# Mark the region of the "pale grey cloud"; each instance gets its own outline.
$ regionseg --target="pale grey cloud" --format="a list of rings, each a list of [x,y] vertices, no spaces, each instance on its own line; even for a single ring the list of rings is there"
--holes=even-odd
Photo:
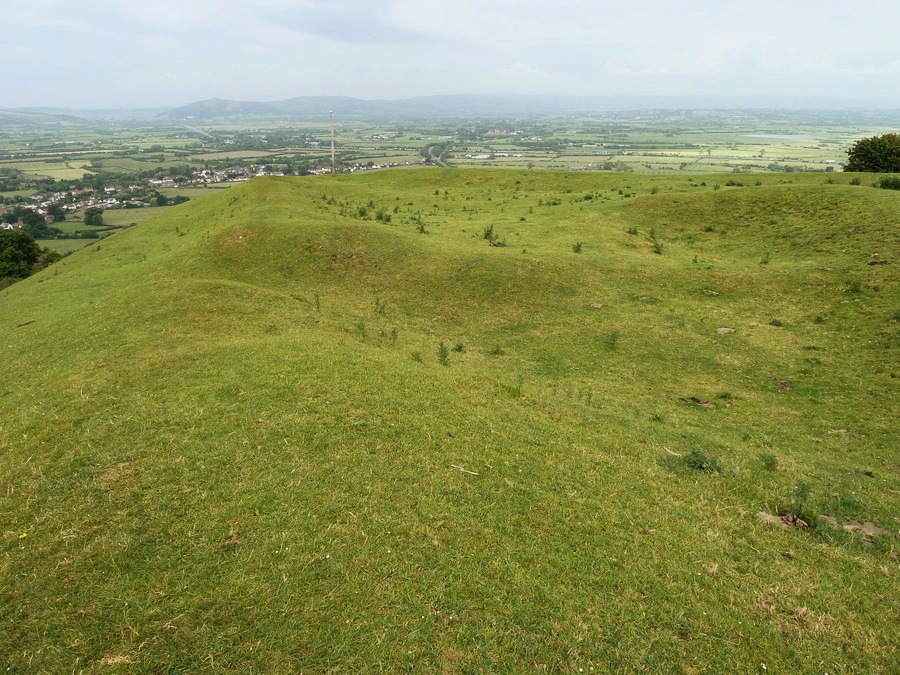
[[[272,18],[281,26],[303,33],[347,43],[359,44],[396,45],[414,44],[426,41],[426,32],[407,28],[392,21],[389,13],[384,11],[388,4],[379,6],[366,3],[322,3],[312,6],[283,9],[272,14]]]
[[[417,0],[156,0],[149,4],[121,0],[0,0],[0,13],[6,26],[4,52],[16,66],[7,77],[1,107],[19,105],[121,106],[173,105],[211,96],[267,100],[303,95],[348,95],[369,98],[396,98],[437,93],[710,94],[792,94],[854,99],[876,96],[900,98],[900,4],[894,0],[860,0],[850,3],[827,0],[758,0],[754,3],[705,0]]]

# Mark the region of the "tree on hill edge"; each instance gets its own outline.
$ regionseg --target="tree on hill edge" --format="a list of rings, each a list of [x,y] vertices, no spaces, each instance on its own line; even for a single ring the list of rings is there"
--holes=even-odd
[[[866,172],[889,173],[900,172],[900,135],[891,133],[858,140],[847,152],[848,159],[843,171],[854,172]]]

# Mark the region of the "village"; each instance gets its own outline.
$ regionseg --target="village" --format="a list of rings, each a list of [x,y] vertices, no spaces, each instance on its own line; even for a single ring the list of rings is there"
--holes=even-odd
[[[33,220],[35,214],[43,218],[43,224],[49,225],[65,219],[66,215],[94,209],[108,210],[141,208],[151,206],[166,206],[189,201],[188,197],[180,195],[171,197],[159,191],[181,188],[210,186],[244,182],[259,176],[312,175],[321,175],[333,173],[331,165],[318,165],[300,172],[291,171],[286,165],[250,164],[246,165],[235,165],[222,169],[201,169],[192,171],[190,176],[169,176],[150,178],[143,182],[107,186],[102,188],[84,187],[19,198],[10,204],[0,206],[0,228],[7,230],[18,230],[29,223],[28,214]],[[340,173],[353,173],[391,168],[401,165],[395,162],[381,163],[339,163],[334,169]]]

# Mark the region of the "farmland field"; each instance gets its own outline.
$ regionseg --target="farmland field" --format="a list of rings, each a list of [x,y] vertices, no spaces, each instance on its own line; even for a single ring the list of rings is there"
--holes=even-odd
[[[265,152],[249,150],[238,150],[234,151],[226,151],[192,155],[190,159],[193,161],[215,160],[222,159],[232,159],[263,158],[269,156],[279,154],[276,152]]]
[[[677,173],[839,171],[847,149],[857,139],[893,129],[889,114],[758,111],[652,111],[592,114],[580,116],[539,115],[509,118],[425,120],[398,122],[342,119],[338,110],[335,138],[338,164],[346,168],[382,163],[420,163],[427,145],[447,145],[449,161],[460,167],[523,167]],[[303,170],[330,166],[330,131],[326,120],[293,124],[283,121],[210,120],[202,129],[161,120],[112,124],[68,125],[38,133],[32,128],[0,134],[0,168],[18,169],[29,175],[75,180],[84,170],[119,176],[158,172],[164,176],[170,165],[225,168],[231,164],[281,165]]]

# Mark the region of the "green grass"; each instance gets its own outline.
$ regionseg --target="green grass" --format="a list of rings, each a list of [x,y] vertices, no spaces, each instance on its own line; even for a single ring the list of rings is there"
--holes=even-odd
[[[84,231],[95,232],[102,237],[108,236],[118,229],[138,225],[162,213],[172,207],[148,207],[135,209],[108,209],[103,211],[103,218],[104,222],[102,226],[89,226],[84,224],[80,213],[78,220],[70,216],[67,220],[54,223],[53,226],[66,234],[71,234]],[[41,245],[66,253],[85,247],[97,241],[97,239],[75,239],[40,240]]]
[[[233,186],[232,182],[223,184],[213,184],[209,186],[197,187],[164,188],[157,190],[169,197],[173,197],[180,195],[194,199],[209,196],[219,190],[227,189]]]
[[[63,254],[67,254],[81,249],[97,241],[94,239],[61,239],[39,240],[36,242],[43,248],[49,248]]]
[[[37,192],[33,189],[26,189],[22,190],[10,191],[4,192],[0,192],[0,196],[12,199],[16,197],[30,197]]]
[[[133,224],[141,224],[156,216],[166,211],[167,207],[145,207],[133,209],[108,209],[103,212],[104,227],[126,227]],[[89,227],[82,224],[82,229]]]
[[[761,175],[761,185],[713,188],[715,176],[677,177],[478,169],[389,171],[350,176],[260,179],[169,209],[0,292],[3,380],[0,474],[4,531],[0,540],[0,656],[12,670],[107,672],[115,666],[138,672],[440,671],[455,672],[613,671],[826,672],[888,671],[896,661],[896,538],[834,531],[813,519],[821,513],[897,530],[897,283],[893,265],[867,265],[873,253],[895,262],[900,193],[822,182],[822,176]],[[755,513],[789,509],[813,521],[810,532],[764,525]],[[490,247],[482,235],[490,224],[508,246]],[[379,208],[392,214],[389,225],[372,219]],[[777,467],[768,469],[759,456],[777,455]]]

